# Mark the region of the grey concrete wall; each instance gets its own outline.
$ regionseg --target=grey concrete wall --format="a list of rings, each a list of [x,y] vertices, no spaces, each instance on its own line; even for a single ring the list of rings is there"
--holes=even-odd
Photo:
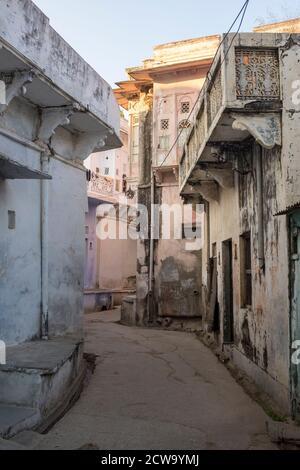
[[[50,173],[54,179],[49,182],[49,329],[50,335],[60,335],[70,332],[80,332],[82,319],[85,250],[84,239],[85,213],[87,207],[86,184],[86,177],[85,172],[52,158],[50,165]]]
[[[20,181],[0,180],[0,338],[8,344],[15,344],[33,338],[39,337],[40,329],[41,281],[40,282],[41,267],[40,220],[40,181]],[[16,212],[16,228],[12,230],[8,229],[8,209]]]

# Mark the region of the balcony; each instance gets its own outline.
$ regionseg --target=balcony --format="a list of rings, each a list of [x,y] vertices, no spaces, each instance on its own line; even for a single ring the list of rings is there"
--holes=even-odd
[[[88,196],[93,198],[110,202],[114,202],[114,187],[115,181],[113,178],[105,176],[92,172],[91,176],[91,180],[88,184]]]
[[[277,40],[278,36],[271,34],[260,34],[242,33],[235,37],[232,33],[225,39],[215,57],[211,70],[202,90],[192,118],[193,123],[180,160],[179,176],[181,196],[185,198],[200,193],[204,199],[217,199],[218,187],[229,187],[233,185],[233,164],[228,156],[232,148],[238,149],[244,145],[251,136],[265,148],[272,148],[276,145],[281,145],[281,103],[279,53]]]

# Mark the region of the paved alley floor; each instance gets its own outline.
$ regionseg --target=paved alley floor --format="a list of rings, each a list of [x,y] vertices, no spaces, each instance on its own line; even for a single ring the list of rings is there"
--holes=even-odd
[[[84,446],[93,445],[103,450],[144,449],[148,450],[225,449],[274,449],[265,432],[266,416],[259,406],[247,396],[241,387],[236,383],[227,370],[207,348],[191,334],[158,330],[131,328],[118,324],[119,310],[109,312],[86,315],[86,352],[98,355],[95,373],[76,404],[50,432],[43,440],[40,447],[44,449],[78,449]]]

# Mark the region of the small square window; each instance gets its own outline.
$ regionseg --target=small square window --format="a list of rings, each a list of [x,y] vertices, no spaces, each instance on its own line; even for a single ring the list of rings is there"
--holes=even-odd
[[[161,130],[168,130],[169,128],[169,119],[162,119],[161,122]]]
[[[188,102],[182,102],[181,105],[181,112],[182,114],[186,114],[190,112],[190,103]]]
[[[8,229],[13,230],[16,228],[16,215],[15,211],[8,210]]]

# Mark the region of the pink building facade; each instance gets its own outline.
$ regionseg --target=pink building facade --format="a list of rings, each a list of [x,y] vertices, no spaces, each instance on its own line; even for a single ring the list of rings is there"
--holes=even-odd
[[[97,226],[103,217],[115,217],[118,228],[127,221],[114,210],[120,204],[126,211],[127,203],[127,186],[126,182],[129,169],[128,150],[128,122],[121,116],[120,125],[120,136],[124,147],[112,151],[93,153],[85,162],[89,177],[87,192],[88,198],[88,211],[86,215],[85,237],[86,245],[85,287],[86,297],[86,309],[91,310],[104,307],[110,308],[113,297],[116,303],[120,302],[123,291],[127,294],[135,289],[135,282],[136,240],[120,240],[100,239],[97,235]]]

